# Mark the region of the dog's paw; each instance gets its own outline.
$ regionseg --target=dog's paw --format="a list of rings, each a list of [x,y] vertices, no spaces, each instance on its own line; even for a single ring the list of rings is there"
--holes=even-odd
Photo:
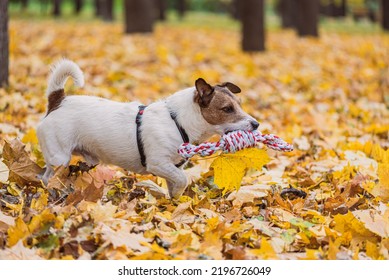
[[[169,188],[169,195],[171,199],[178,199],[184,192],[186,188],[186,186],[182,187],[179,187]]]

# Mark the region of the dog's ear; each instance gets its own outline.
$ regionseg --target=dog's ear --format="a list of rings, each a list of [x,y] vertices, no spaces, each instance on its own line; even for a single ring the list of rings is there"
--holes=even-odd
[[[227,87],[232,93],[236,94],[241,92],[241,90],[238,86],[234,84],[229,82],[226,82],[220,85],[222,87]]]
[[[195,100],[200,106],[201,107],[208,107],[214,95],[214,88],[206,82],[203,78],[200,78],[196,80],[195,85],[197,91],[195,95]]]

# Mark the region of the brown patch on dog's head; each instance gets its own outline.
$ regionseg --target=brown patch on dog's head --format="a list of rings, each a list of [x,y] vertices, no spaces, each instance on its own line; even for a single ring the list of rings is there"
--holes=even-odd
[[[201,113],[205,120],[212,125],[236,127],[236,129],[250,129],[250,121],[256,121],[242,110],[239,99],[234,94],[241,92],[239,87],[229,82],[214,86],[209,85],[204,79],[200,78],[195,82],[196,90],[194,101],[200,105]],[[237,126],[238,123],[243,123],[239,126]],[[222,130],[228,130],[227,128]]]
[[[59,107],[65,97],[65,94],[64,89],[60,89],[51,93],[50,94],[48,97],[48,110],[46,116]]]

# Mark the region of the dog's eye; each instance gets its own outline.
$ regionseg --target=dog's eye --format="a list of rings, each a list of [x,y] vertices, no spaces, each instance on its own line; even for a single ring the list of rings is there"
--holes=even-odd
[[[227,107],[222,107],[224,108],[220,109],[226,113],[233,113],[234,111],[234,110],[233,106],[225,106]]]

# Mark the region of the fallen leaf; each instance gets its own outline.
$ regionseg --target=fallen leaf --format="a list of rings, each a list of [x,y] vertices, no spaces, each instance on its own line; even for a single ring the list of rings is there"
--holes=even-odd
[[[359,221],[363,223],[366,228],[372,232],[384,238],[389,238],[389,210],[386,210],[386,213],[383,215],[378,213],[373,210],[357,210],[352,212],[352,213]]]
[[[110,220],[114,218],[114,214],[115,214],[117,210],[117,206],[113,205],[112,205],[111,201],[105,204],[100,203],[102,202],[98,202],[93,208],[90,213],[91,216],[95,222],[95,223],[104,222],[108,220]]]
[[[43,260],[43,258],[38,254],[36,249],[31,249],[24,247],[23,243],[24,242],[20,241],[10,248],[5,248],[4,250],[0,250],[0,260]]]
[[[264,165],[270,161],[269,157],[266,152],[266,151],[255,148],[251,148],[249,149],[245,149],[232,154],[223,154],[215,159],[211,166],[214,171],[214,181],[216,185],[223,189],[223,194],[235,190],[239,190],[241,183],[243,177],[248,168],[254,168],[260,171]]]
[[[135,184],[137,186],[142,187],[146,189],[157,199],[162,197],[166,198],[168,197],[168,193],[167,189],[161,187],[156,184],[150,180],[145,180],[147,181],[142,181]]]
[[[373,188],[371,192],[374,196],[379,197],[385,202],[389,202],[389,163],[379,163],[378,168],[379,184]]]
[[[19,240],[22,240],[30,234],[30,232],[27,225],[25,223],[19,216],[17,219],[16,217],[15,223],[13,226],[9,227],[7,231],[8,233],[9,238],[8,239],[8,246],[11,247],[13,246],[19,242]]]
[[[30,159],[27,153],[24,149],[24,145],[18,140],[16,139],[9,142],[5,141],[3,152],[3,160],[9,169],[9,176],[8,180],[17,183],[22,186],[30,184],[41,185],[39,178],[38,180],[38,175],[43,173],[43,170],[35,163]]]
[[[0,157],[0,183],[6,183],[8,180],[9,174],[9,170],[8,168],[1,159]]]
[[[268,242],[265,237],[262,237],[261,242],[260,248],[258,249],[252,249],[251,248],[250,253],[261,259],[266,259],[264,260],[273,259],[277,259],[277,255],[271,244],[271,243]]]
[[[179,204],[172,214],[171,219],[176,222],[189,224],[187,223],[193,223],[195,220],[195,216],[192,211],[191,208],[191,204],[193,204],[189,201],[184,203]]]
[[[250,202],[254,202],[255,199],[262,198],[266,197],[268,195],[268,191],[272,188],[270,187],[271,186],[258,184],[259,185],[243,186],[236,192],[232,192],[227,198],[227,200],[232,201],[234,206],[237,207],[241,206],[242,204]]]
[[[102,235],[104,240],[108,241],[115,247],[113,248],[124,247],[128,250],[138,251],[142,254],[150,249],[142,244],[149,242],[149,239],[144,238],[143,234],[138,234],[130,233],[128,228],[125,227],[118,230],[114,230],[108,226],[103,223],[99,231]]]

